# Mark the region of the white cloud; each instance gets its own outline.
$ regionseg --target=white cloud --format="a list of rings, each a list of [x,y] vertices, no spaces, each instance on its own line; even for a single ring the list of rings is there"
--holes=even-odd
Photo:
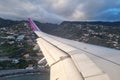
[[[34,18],[32,19],[40,20],[44,22],[52,22],[54,23],[59,22],[63,20],[97,20],[95,19],[100,20],[104,19],[109,20],[109,19],[110,18],[105,16],[107,14],[99,14],[102,13],[104,11],[114,8],[120,9],[120,1],[118,0],[117,1],[111,0],[0,0],[0,17],[11,19],[27,19],[29,17]],[[114,18],[119,18],[117,19],[120,20],[120,18],[119,17],[115,17],[111,18],[110,19],[114,20]],[[111,13],[113,12],[114,14],[114,11],[111,12]],[[112,13],[111,15],[111,17],[112,17]]]

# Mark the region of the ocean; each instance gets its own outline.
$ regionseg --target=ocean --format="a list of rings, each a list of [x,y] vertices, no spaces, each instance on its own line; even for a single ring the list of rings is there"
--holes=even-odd
[[[24,75],[22,75],[16,76],[8,77],[4,80],[51,80],[49,78],[49,74],[28,74]]]

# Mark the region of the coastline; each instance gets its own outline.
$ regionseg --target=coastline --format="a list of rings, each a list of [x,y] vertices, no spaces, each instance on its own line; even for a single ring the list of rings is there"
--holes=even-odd
[[[5,78],[14,77],[26,75],[35,74],[41,74],[41,73],[28,73],[24,74],[18,74],[6,76],[4,76]],[[42,75],[43,74],[44,74],[43,72]]]
[[[48,74],[49,73],[48,70],[44,69],[34,69],[30,70],[26,69],[17,69],[15,70],[6,70],[0,71],[0,78],[8,77],[19,76],[23,75],[36,74]]]

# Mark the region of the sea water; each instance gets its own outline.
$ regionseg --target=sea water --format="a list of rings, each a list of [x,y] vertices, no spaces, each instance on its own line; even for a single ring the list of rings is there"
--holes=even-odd
[[[17,76],[8,77],[4,80],[49,80],[49,75],[47,74],[29,74],[25,75],[21,75]]]

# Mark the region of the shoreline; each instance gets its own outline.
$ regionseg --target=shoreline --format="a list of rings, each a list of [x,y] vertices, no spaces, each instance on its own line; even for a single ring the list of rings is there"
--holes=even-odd
[[[36,74],[49,74],[49,72],[48,71],[44,69],[45,70],[41,69],[43,70],[37,69],[30,70],[22,69],[19,69],[15,70],[6,70],[0,71],[0,78],[9,77],[19,76],[23,75]]]
[[[2,78],[7,78],[16,77],[29,75],[37,74],[44,75],[48,75],[48,73],[28,73],[24,74],[19,74],[7,76],[2,77]],[[1,78],[1,77],[0,77],[0,78]]]
[[[18,74],[6,76],[3,76],[6,78],[19,76],[32,74],[41,74],[41,73],[27,73],[25,74]],[[42,75],[43,74],[45,73],[42,73]]]

